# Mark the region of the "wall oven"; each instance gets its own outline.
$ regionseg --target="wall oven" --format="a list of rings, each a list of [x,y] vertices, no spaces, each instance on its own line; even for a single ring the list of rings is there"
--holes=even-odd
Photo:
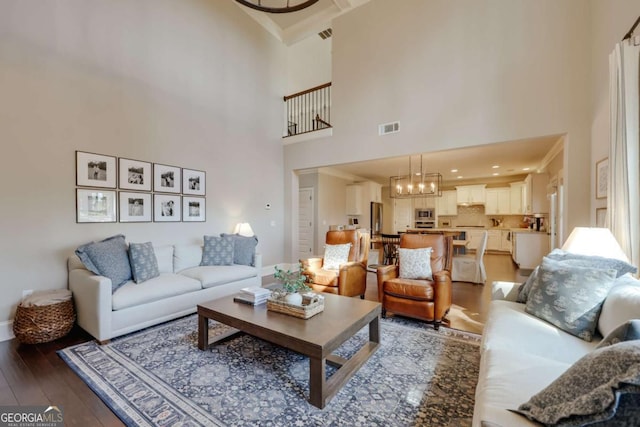
[[[415,210],[415,221],[435,221],[435,214],[434,209],[430,208],[419,208]]]
[[[415,228],[426,229],[435,228],[436,224],[435,219],[435,213],[434,209],[430,208],[419,208],[415,210]]]
[[[420,229],[431,229],[435,228],[435,221],[427,220],[422,221],[420,220],[416,220],[415,223],[415,228]]]

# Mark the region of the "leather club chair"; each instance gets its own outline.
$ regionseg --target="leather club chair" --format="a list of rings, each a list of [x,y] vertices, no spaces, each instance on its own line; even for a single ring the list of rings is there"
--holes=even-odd
[[[451,269],[453,253],[452,237],[441,234],[414,234],[406,233],[401,235],[400,248],[433,248],[431,255],[431,266],[434,280],[410,279],[399,278],[399,265],[377,267],[378,299],[382,304],[382,316],[386,318],[386,313],[390,312],[426,321],[433,322],[434,329],[438,329],[452,304],[452,292]]]
[[[368,233],[361,233],[357,230],[346,230],[342,231],[327,231],[325,244],[331,245],[351,243],[347,264],[340,265],[339,270],[323,270],[323,258],[317,258],[301,259],[302,273],[308,277],[308,285],[315,291],[337,294],[349,297],[359,295],[363,300],[366,288],[367,266],[370,242],[370,237]]]

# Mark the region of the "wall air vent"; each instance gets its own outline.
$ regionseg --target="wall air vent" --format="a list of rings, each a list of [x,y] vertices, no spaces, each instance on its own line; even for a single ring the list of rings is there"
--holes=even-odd
[[[320,38],[324,40],[331,37],[332,35],[332,30],[333,29],[329,28],[325,30],[324,30],[317,34],[321,37]]]
[[[384,135],[394,133],[396,133],[400,131],[400,123],[401,122],[397,121],[396,122],[388,123],[379,125],[379,135]]]

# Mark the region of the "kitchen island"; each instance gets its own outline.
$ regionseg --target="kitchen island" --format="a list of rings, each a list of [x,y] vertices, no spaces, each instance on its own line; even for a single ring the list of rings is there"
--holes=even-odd
[[[544,255],[549,252],[549,236],[544,232],[539,232],[529,228],[499,227],[482,227],[471,226],[467,227],[449,227],[443,228],[421,229],[410,228],[405,231],[409,233],[433,233],[449,235],[456,239],[469,241],[465,249],[474,250],[478,248],[483,231],[488,231],[487,242],[487,251],[512,254],[514,261],[518,264],[524,263],[525,267],[520,268],[526,268],[534,262],[536,267]],[[525,237],[520,237],[520,249],[517,261],[515,255],[515,243],[517,235],[527,235],[538,236],[529,238]],[[524,247],[532,242],[534,250],[529,251]],[[528,240],[532,241],[525,243]]]

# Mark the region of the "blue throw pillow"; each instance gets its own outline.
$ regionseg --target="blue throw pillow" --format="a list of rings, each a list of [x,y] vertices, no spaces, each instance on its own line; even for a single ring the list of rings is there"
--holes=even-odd
[[[160,276],[156,255],[151,242],[146,243],[131,243],[129,246],[129,257],[134,281],[139,284],[145,281]]]
[[[577,254],[558,249],[555,249],[547,255],[547,258],[564,263],[569,266],[587,267],[606,270],[611,269],[616,270],[616,278],[628,273],[636,273],[638,268],[624,261],[616,259],[603,257]],[[538,272],[537,266],[530,275],[526,282],[521,286],[516,301],[522,303],[526,303],[530,291],[533,284],[537,278]]]
[[[258,240],[256,236],[246,237],[248,236],[242,236],[238,234],[228,234],[222,233],[220,237],[231,236],[234,240],[234,256],[233,263],[243,265],[254,266],[254,256],[256,247],[258,243]]]
[[[99,242],[92,242],[78,247],[75,252],[87,269],[95,274],[109,278],[112,282],[112,292],[128,281],[132,279],[132,274],[124,235],[116,235],[103,240]]]
[[[234,258],[234,238],[230,235],[221,237],[215,236],[204,236],[204,245],[201,263],[199,264],[203,266],[232,265]]]
[[[525,282],[521,286],[517,297],[516,302],[522,303],[526,303],[531,289],[537,278],[538,274],[539,266],[537,266],[531,273]]]
[[[565,261],[571,265],[589,267],[599,269],[612,269],[616,270],[616,277],[619,277],[627,273],[631,273],[635,274],[638,270],[636,267],[622,260],[597,256],[576,254],[559,249],[555,249],[547,255],[548,258],[559,261]]]
[[[605,270],[587,267],[570,266],[563,263],[544,257],[526,302],[525,311],[530,314],[546,321],[561,329],[586,341],[591,341],[597,325],[598,317],[604,301],[615,280],[616,270]]]

